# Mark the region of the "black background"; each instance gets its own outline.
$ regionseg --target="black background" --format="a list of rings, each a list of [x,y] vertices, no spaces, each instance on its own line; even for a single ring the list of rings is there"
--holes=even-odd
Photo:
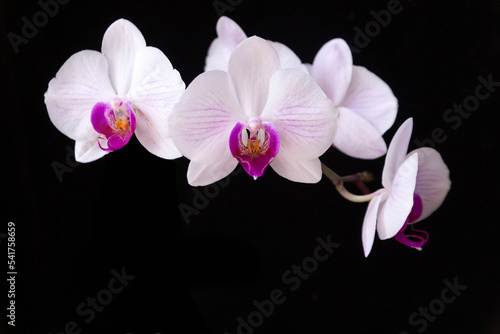
[[[179,203],[194,207],[196,195],[186,181],[187,159],[163,160],[150,154],[133,138],[126,147],[90,164],[76,164],[71,153],[74,143],[51,124],[42,98],[49,82],[67,58],[83,49],[99,50],[105,29],[118,18],[127,18],[142,31],[148,45],[162,49],[188,85],[202,70],[209,43],[214,39],[218,13],[211,1],[111,1],[93,2],[73,0],[63,5],[16,54],[6,36],[10,31],[21,35],[22,17],[32,18],[41,8],[36,1],[2,2],[0,11],[2,35],[1,81],[1,220],[0,233],[6,233],[9,220],[16,223],[16,328],[19,333],[62,333],[66,324],[74,320],[83,333],[237,333],[238,317],[246,318],[256,309],[252,302],[268,299],[272,290],[280,289],[287,299],[252,332],[257,333],[416,333],[500,333],[500,278],[499,271],[498,170],[500,86],[454,129],[442,118],[446,110],[474,95],[480,76],[500,82],[500,4],[496,1],[451,1],[401,0],[402,10],[365,45],[356,44],[356,27],[362,30],[375,18],[369,13],[387,8],[388,1],[232,1],[235,6],[223,13],[236,21],[247,33],[286,44],[305,62],[311,62],[318,49],[331,38],[340,37],[360,50],[354,53],[354,64],[367,67],[390,85],[400,103],[395,125],[383,136],[388,143],[403,120],[414,117],[414,129],[410,149],[418,148],[415,140],[430,139],[435,128],[442,128],[447,139],[435,144],[451,171],[452,188],[442,207],[418,226],[430,232],[430,240],[421,253],[393,241],[376,240],[369,258],[363,256],[360,232],[366,204],[350,203],[340,197],[326,178],[312,185],[294,183],[276,175],[270,167],[257,182],[243,172],[215,187],[197,189],[212,194],[199,212],[190,216],[188,225],[179,212]],[[113,270],[122,271],[135,277],[88,325],[76,310],[78,305],[108,286]],[[292,292],[281,275],[313,254],[318,238],[328,238],[341,246]],[[447,279],[468,287],[425,327],[409,323],[410,315],[440,298]],[[368,161],[353,159],[331,149],[320,159],[339,173],[344,175],[367,169],[380,178],[384,158]],[[2,331],[7,331],[5,312],[7,287],[2,285]],[[53,168],[54,161],[71,169],[59,180]],[[2,272],[7,272],[6,238],[1,243]],[[380,185],[376,180],[369,188],[376,190]]]

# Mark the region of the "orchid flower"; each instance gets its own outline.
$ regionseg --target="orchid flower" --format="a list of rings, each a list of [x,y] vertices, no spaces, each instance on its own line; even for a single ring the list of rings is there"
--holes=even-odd
[[[80,162],[90,162],[100,158],[107,153],[120,149],[127,144],[134,132],[139,141],[148,151],[162,158],[173,159],[181,156],[170,137],[167,121],[173,107],[185,90],[185,85],[176,69],[174,70],[169,60],[159,49],[147,46],[144,37],[134,24],[124,19],[119,19],[109,26],[104,35],[102,43],[102,53],[91,50],[81,51],[73,55],[65,62],[52,80],[45,95],[45,101],[50,119],[58,130],[75,141],[75,159]]]
[[[229,59],[232,53],[237,46],[248,37],[238,24],[226,16],[221,16],[217,22],[216,27],[217,37],[212,42],[209,48],[205,63],[204,71],[215,70],[222,70],[227,72]],[[289,48],[285,45],[279,42],[269,41],[277,53],[280,59],[281,68],[297,68],[307,73],[307,68],[302,63],[298,56]]]
[[[231,54],[227,72],[218,70],[204,72],[193,80],[174,109],[169,121],[173,140],[182,154],[190,160],[187,176],[190,184],[194,186],[210,184],[225,177],[240,163],[246,172],[256,179],[261,176],[269,165],[280,175],[292,181],[308,183],[318,182],[321,178],[321,164],[318,158],[329,148],[335,134],[338,114],[332,103],[309,75],[297,69],[282,69],[279,56],[270,43],[261,38],[253,36],[240,43]]]
[[[323,45],[316,55],[312,64],[308,66],[309,72],[318,84],[337,107],[340,115],[337,134],[333,141],[333,146],[342,152],[352,157],[364,159],[373,159],[383,156],[388,150],[382,136],[393,124],[397,115],[398,102],[389,86],[375,74],[360,66],[353,66],[353,60],[348,44],[340,38],[336,38]]]
[[[410,118],[402,124],[394,136],[389,146],[382,174],[382,184],[384,188],[374,192],[366,212],[362,229],[362,239],[365,256],[368,256],[373,245],[376,230],[381,240],[393,237],[401,243],[419,250],[428,241],[428,232],[415,230],[422,233],[426,236],[410,235],[404,234],[407,225],[418,222],[426,218],[436,210],[443,202],[450,188],[451,184],[449,177],[449,171],[440,154],[432,148],[419,148],[406,155],[412,130],[413,120]]]

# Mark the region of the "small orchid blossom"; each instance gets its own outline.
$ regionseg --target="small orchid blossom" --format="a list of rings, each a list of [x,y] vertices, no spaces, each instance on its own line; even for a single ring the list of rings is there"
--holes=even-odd
[[[321,164],[318,158],[329,148],[335,134],[338,114],[332,103],[309,75],[297,69],[281,69],[280,58],[270,43],[261,38],[255,36],[247,39],[238,45],[230,57],[227,72],[219,70],[208,71],[201,74],[188,86],[180,101],[175,107],[169,121],[173,138],[181,153],[190,160],[187,176],[190,184],[194,186],[210,184],[225,177],[240,163],[246,172],[256,179],[261,176],[269,165],[280,175],[292,181],[308,183],[318,182],[321,178]]]
[[[415,223],[424,219],[434,212],[443,202],[450,188],[449,170],[438,152],[431,148],[419,148],[406,155],[412,130],[413,120],[410,118],[402,124],[394,136],[389,146],[382,174],[382,184],[384,188],[376,192],[368,206],[362,228],[362,239],[365,256],[368,256],[373,245],[376,230],[381,240],[393,237],[400,242],[406,245],[420,250],[423,245],[428,241],[428,233],[420,230],[426,237],[404,234],[407,225]],[[408,237],[420,239],[418,241],[412,240]]]
[[[181,156],[170,137],[167,121],[172,108],[186,89],[178,71],[174,70],[169,60],[159,49],[147,46],[142,34],[132,23],[124,19],[119,19],[109,26],[104,35],[102,43],[102,53],[90,50],[81,51],[71,56],[63,65],[49,84],[45,97],[45,101],[50,119],[59,131],[76,141],[75,148],[75,159],[80,162],[90,162],[100,158],[109,152],[117,150],[126,145],[134,132],[141,144],[152,153],[162,158],[173,159]]]
[[[374,159],[382,156],[386,153],[387,147],[382,136],[393,124],[397,115],[398,102],[389,86],[375,74],[360,66],[353,66],[352,54],[346,42],[340,38],[336,38],[323,45],[316,55],[312,64],[308,66],[309,72],[326,94],[334,103],[340,114],[338,130],[332,145],[344,153],[355,158],[368,159]]]
[[[232,53],[237,46],[248,37],[238,24],[226,16],[221,16],[217,22],[216,27],[217,37],[212,42],[209,48],[205,64],[204,71],[215,70],[222,70],[227,72],[229,59]],[[307,73],[307,68],[302,63],[298,56],[289,48],[285,45],[279,42],[269,41],[277,53],[280,59],[281,68],[297,68]]]

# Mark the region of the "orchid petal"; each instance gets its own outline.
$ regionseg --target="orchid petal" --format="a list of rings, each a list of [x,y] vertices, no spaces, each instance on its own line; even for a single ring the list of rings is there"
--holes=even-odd
[[[333,104],[313,80],[310,76],[297,69],[284,69],[277,72],[271,79],[269,86],[269,99],[261,116],[262,119],[272,122],[278,131],[280,138],[280,153],[287,151],[287,154],[295,160],[305,161],[319,157],[330,147],[336,132],[338,113]]]
[[[131,83],[136,54],[142,49],[146,47],[146,43],[144,37],[135,25],[129,21],[124,19],[119,19],[109,26],[104,35],[102,42],[102,52],[108,61],[109,65],[109,75],[112,84],[116,92],[119,96],[125,95],[128,91]]]
[[[270,43],[259,37],[253,36],[241,43],[233,52],[229,60],[228,71],[234,85],[238,99],[244,111],[247,116],[257,117],[261,114],[268,99],[270,80],[273,74],[280,69],[280,63],[278,55]]]
[[[418,153],[418,170],[415,191],[421,198],[423,207],[421,216],[414,222],[421,221],[433,213],[443,202],[451,186],[451,182],[449,178],[449,170],[441,156],[436,150],[426,147],[425,147],[414,150],[410,154]]]
[[[285,178],[294,182],[309,183],[316,183],[320,181],[322,177],[321,164],[320,160],[316,158],[309,160],[294,160],[292,156],[289,156],[284,153],[280,152],[270,165],[276,173]]]
[[[368,205],[365,215],[362,227],[362,241],[364,252],[365,257],[367,257],[371,251],[374,242],[375,236],[377,217],[382,196],[382,193],[372,198]]]
[[[57,129],[67,136],[75,140],[87,141],[95,138],[97,134],[92,125],[90,119],[90,114],[93,107],[97,102],[109,102],[116,96],[108,76],[108,65],[105,57],[100,53],[96,51],[85,50],[72,55],[61,67],[54,78],[49,83],[48,89],[45,95],[45,101],[50,119]]]
[[[234,159],[229,150],[227,149],[222,159],[219,161],[211,165],[207,165],[191,161],[189,165],[187,173],[188,183],[192,186],[205,186],[211,184],[220,180],[229,175],[238,165],[238,161]]]
[[[408,151],[408,147],[411,136],[413,124],[413,118],[408,118],[399,128],[392,139],[388,149],[382,174],[382,185],[386,188],[390,188],[393,180],[395,176],[396,172],[404,160]]]
[[[312,75],[314,79],[336,106],[341,104],[345,96],[351,81],[353,64],[352,55],[349,47],[343,39],[337,38],[328,42],[321,47],[314,59],[312,69]]]
[[[365,68],[360,66],[353,66],[352,79],[341,105],[352,110],[372,124],[379,133],[383,134],[393,125],[397,115],[398,105],[398,101],[391,89],[385,82],[373,73],[369,71]]]
[[[181,96],[185,89],[185,85],[178,71],[174,70],[169,60],[159,49],[152,47],[146,47],[138,52],[136,56],[131,88],[127,97],[138,109],[136,113],[139,121],[135,133],[140,143],[152,153],[160,157],[168,159],[173,159],[182,156],[170,137],[168,119],[175,104],[179,101]]]
[[[96,132],[95,137],[91,140],[86,141],[80,140],[75,141],[75,160],[81,163],[86,163],[94,161],[102,157],[108,153],[101,149],[98,144],[98,135]]]
[[[333,141],[333,145],[342,152],[352,157],[363,159],[374,159],[382,156],[387,152],[387,147],[382,137],[376,129],[366,120],[348,108],[338,107],[339,115],[339,121],[337,131]]]
[[[222,70],[227,72],[229,59],[234,50],[241,42],[247,38],[247,36],[237,23],[225,16],[221,16],[217,22],[216,29],[218,37],[213,40],[209,47],[207,56],[205,62],[205,66],[204,71],[215,70]]]
[[[393,237],[403,226],[413,206],[413,199],[415,188],[418,165],[418,154],[413,154],[408,156],[397,170],[392,186],[389,190],[390,192],[389,196],[383,203],[378,216],[377,231],[380,239],[384,240]]]
[[[278,42],[271,42],[271,44],[277,53],[280,59],[281,68],[283,69],[288,68],[292,68],[299,69],[304,72],[308,74],[307,67],[301,63],[303,62],[300,59],[290,48],[283,44]]]
[[[174,108],[169,120],[171,136],[180,152],[189,159],[201,164],[210,165],[214,164],[221,159],[228,148],[229,136],[235,124],[246,119],[233,88],[227,73],[222,71],[209,71],[201,74],[192,81]]]

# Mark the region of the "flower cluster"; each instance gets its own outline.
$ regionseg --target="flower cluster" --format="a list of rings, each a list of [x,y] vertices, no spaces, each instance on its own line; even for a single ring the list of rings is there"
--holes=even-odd
[[[340,38],[333,39],[322,45],[311,64],[305,63],[287,46],[255,36],[250,37],[231,19],[222,16],[216,24],[217,36],[209,47],[204,69],[187,87],[164,53],[158,49],[147,45],[140,31],[129,21],[121,19],[113,23],[104,34],[101,51],[84,50],[72,55],[63,65],[49,84],[45,99],[49,116],[56,128],[75,141],[75,159],[80,162],[91,162],[125,146],[134,134],[148,151],[164,159],[174,159],[183,156],[190,160],[187,175],[188,183],[194,186],[211,184],[229,175],[239,163],[253,179],[262,177],[269,166],[280,176],[295,182],[316,183],[325,175],[330,178],[341,195],[350,201],[370,201],[362,227],[362,240],[366,257],[371,250],[376,230],[381,239],[394,238],[405,245],[419,249],[428,241],[428,233],[414,229],[413,224],[427,217],[441,205],[450,187],[449,172],[439,153],[430,148],[420,148],[406,155],[412,130],[412,119],[407,120],[396,133],[388,148],[382,136],[395,122],[399,103],[389,86],[376,75],[363,67],[354,65],[349,46]],[[321,163],[320,158],[331,146],[353,158],[374,159],[386,155],[382,179],[383,188],[370,194],[356,195],[349,193],[342,185],[350,179],[339,176]],[[405,234],[408,226],[421,235]]]

